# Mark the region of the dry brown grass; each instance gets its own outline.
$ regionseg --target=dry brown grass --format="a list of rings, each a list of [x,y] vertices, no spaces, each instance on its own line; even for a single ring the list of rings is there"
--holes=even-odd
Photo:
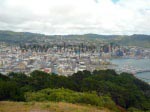
[[[53,102],[13,102],[5,101],[1,101],[0,104],[0,112],[113,112],[105,108],[100,108],[102,109],[88,105],[83,105],[73,104],[61,102],[57,103]]]

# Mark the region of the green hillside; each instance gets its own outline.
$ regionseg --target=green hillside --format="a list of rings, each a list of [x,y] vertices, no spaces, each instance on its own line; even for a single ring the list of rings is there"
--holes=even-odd
[[[74,35],[76,34],[72,35],[47,35],[35,33],[25,32],[18,32],[8,31],[4,31],[0,30],[0,41],[2,41],[10,43],[20,43],[29,42],[33,43],[31,42],[36,42],[36,38],[41,38],[46,37],[50,39],[57,39],[61,37],[63,37],[65,39],[81,39],[90,40],[94,41],[93,40],[97,41],[97,40],[105,42],[113,42],[117,44],[124,45],[134,46],[147,47],[149,48],[150,46],[150,35],[146,35],[138,34],[129,36],[125,35],[106,35],[92,34],[88,34]]]
[[[31,41],[35,40],[35,38],[45,36],[41,34],[40,34],[25,32],[18,32],[8,31],[4,31],[0,30],[0,41],[2,41],[10,43],[18,43],[22,42],[20,43],[27,42],[33,42]]]
[[[126,36],[119,39],[119,40],[115,41],[113,41],[122,45],[133,46],[137,46],[150,48],[150,36],[148,35],[133,35],[131,36]]]

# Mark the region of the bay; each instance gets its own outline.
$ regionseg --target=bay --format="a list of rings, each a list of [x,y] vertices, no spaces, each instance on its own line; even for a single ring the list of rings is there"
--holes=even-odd
[[[117,69],[123,68],[125,66],[132,66],[133,68],[140,69],[146,69],[150,70],[150,59],[128,59],[120,58],[122,59],[118,58],[120,59],[113,59],[109,60],[111,61],[111,63],[118,65],[116,68]],[[139,73],[135,74],[136,77],[150,84],[150,72],[141,72],[143,73]]]

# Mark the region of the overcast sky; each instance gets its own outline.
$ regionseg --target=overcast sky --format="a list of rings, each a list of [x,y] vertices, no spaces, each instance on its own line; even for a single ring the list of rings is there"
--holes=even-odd
[[[150,34],[150,0],[0,0],[0,30],[24,31],[48,34],[83,34],[87,33],[108,34]]]

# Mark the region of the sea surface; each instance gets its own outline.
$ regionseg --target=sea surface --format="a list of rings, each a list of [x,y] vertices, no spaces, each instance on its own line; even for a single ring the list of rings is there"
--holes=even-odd
[[[119,66],[115,68],[119,69],[117,68],[123,68],[125,66],[132,66],[133,68],[140,69],[146,69],[150,70],[150,59],[111,59],[110,61],[114,64],[118,65]],[[150,84],[150,72],[145,72],[141,73],[135,74],[136,77]]]

